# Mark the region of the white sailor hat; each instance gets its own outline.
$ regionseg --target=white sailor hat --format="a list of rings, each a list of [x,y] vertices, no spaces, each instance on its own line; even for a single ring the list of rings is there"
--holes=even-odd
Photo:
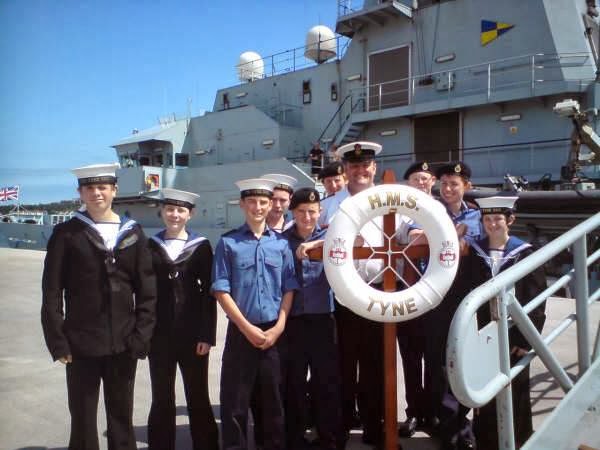
[[[251,179],[246,179],[235,182],[236,186],[240,189],[241,199],[249,196],[266,196],[271,198],[273,194],[273,190],[275,186],[278,182],[274,180],[263,178],[255,178]]]
[[[276,182],[274,189],[279,189],[284,190],[292,194],[295,187],[297,183],[297,179],[293,177],[283,174],[264,174],[261,178],[269,179]]]
[[[96,164],[73,169],[71,171],[78,179],[79,186],[94,184],[117,184],[116,170],[121,166],[117,163],[112,163],[110,164]]]
[[[493,197],[480,198],[475,200],[479,206],[481,214],[511,214],[514,209],[514,205],[518,198],[519,197],[513,196],[491,196]]]
[[[200,197],[199,195],[194,193],[170,188],[162,188],[160,192],[161,194],[161,203],[166,204],[170,204],[185,207],[191,209],[195,206],[196,202]]]
[[[336,154],[345,162],[360,162],[373,160],[375,156],[381,152],[382,146],[378,143],[363,141],[359,141],[346,144],[341,146],[336,150]]]

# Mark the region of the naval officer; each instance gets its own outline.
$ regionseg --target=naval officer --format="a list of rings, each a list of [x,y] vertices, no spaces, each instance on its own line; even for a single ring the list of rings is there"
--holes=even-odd
[[[208,240],[187,229],[187,225],[192,216],[199,196],[194,193],[164,187],[161,191],[161,205],[160,214],[166,227],[149,240],[153,266],[157,279],[157,322],[151,343],[149,357],[152,392],[152,402],[148,419],[148,444],[150,450],[175,450],[176,420],[175,389],[176,373],[178,366],[182,376],[193,446],[194,450],[218,450],[218,430],[211,407],[208,390],[208,364],[210,348],[215,345],[216,331],[216,302],[210,293],[212,261],[213,257],[211,246]]]
[[[280,390],[281,378],[280,356],[276,344],[283,331],[293,301],[294,291],[298,286],[295,276],[293,257],[286,239],[267,226],[266,219],[271,206],[275,181],[264,179],[239,180],[236,184],[240,190],[240,206],[244,213],[245,222],[242,226],[223,235],[217,245],[214,258],[212,291],[227,315],[229,320],[222,362],[221,379],[221,409],[223,444],[224,449],[248,448],[247,435],[247,419],[252,391],[256,385],[260,386],[259,404],[263,414],[263,448],[267,450],[278,450],[285,447],[284,416]]]
[[[84,207],[69,220],[56,226],[48,243],[43,273],[41,317],[45,340],[53,359],[66,365],[68,404],[71,417],[69,450],[98,450],[97,415],[100,383],[102,382],[108,429],[108,450],[135,450],[136,444],[132,422],[134,384],[137,360],[146,356],[155,322],[156,287],[147,241],[139,225],[133,220],[119,217],[112,209],[112,203],[117,191],[115,172],[119,164],[88,166],[72,170],[78,180],[78,191]]]
[[[342,382],[342,411],[344,425],[347,431],[354,426],[357,373],[357,366],[361,366],[358,382],[358,405],[363,427],[363,442],[373,445],[381,444],[383,436],[382,420],[383,416],[383,327],[381,323],[368,320],[358,315],[338,303],[336,307],[336,317],[338,328]],[[375,157],[382,149],[381,145],[373,142],[354,142],[338,147],[337,152],[342,160],[348,181],[346,187],[322,202],[323,211],[319,220],[320,225],[329,224],[333,219],[342,201],[373,186],[377,168]],[[355,261],[359,276],[374,287],[381,289],[384,261],[371,259]],[[363,241],[375,246],[383,244],[383,220],[380,216],[367,223],[361,230],[358,242]],[[408,223],[397,214],[397,228],[404,227],[395,234],[403,237],[408,230]]]

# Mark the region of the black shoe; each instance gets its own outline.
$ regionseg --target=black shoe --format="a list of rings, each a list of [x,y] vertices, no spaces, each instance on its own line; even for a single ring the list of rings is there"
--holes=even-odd
[[[421,429],[428,433],[431,436],[438,436],[439,434],[440,422],[439,418],[435,416],[430,417],[422,418],[419,423]]]
[[[400,425],[398,433],[400,437],[411,437],[416,431],[418,424],[418,418],[414,416],[410,416]]]
[[[381,447],[383,442],[383,438],[382,434],[378,433],[374,433],[364,432],[363,430],[362,438],[362,442],[368,445],[372,445],[376,447]]]
[[[350,424],[350,428],[354,429],[361,428],[362,424],[359,413],[355,410],[352,415]]]
[[[458,447],[459,450],[475,450],[476,446],[474,442],[470,439],[463,438],[459,440]]]

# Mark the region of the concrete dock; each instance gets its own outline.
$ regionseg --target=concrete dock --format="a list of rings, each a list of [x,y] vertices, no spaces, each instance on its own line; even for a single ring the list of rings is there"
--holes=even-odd
[[[0,450],[61,450],[67,448],[69,429],[69,416],[66,399],[65,371],[62,364],[52,362],[44,343],[40,322],[41,276],[45,252],[0,248],[0,262],[3,272],[0,282],[0,307],[2,311],[0,329]],[[535,428],[551,412],[564,394],[537,358],[532,365],[532,396]],[[147,360],[139,362],[136,380],[134,420],[138,449],[147,449],[146,424],[151,399],[149,374]],[[217,420],[219,416],[219,373],[226,321],[223,312],[219,311],[217,346],[211,350],[209,382],[210,394]],[[576,329],[574,324],[550,346],[573,379],[577,377]],[[187,423],[187,413],[181,384],[178,380],[177,450],[192,449]],[[572,299],[554,298],[548,302],[547,311],[548,318],[545,330],[551,329],[563,318],[575,310]],[[420,432],[411,439],[400,439],[403,450],[432,450],[440,447],[437,441]],[[404,420],[404,386],[401,370],[398,376],[398,402],[399,420]],[[98,416],[101,449],[107,449],[105,416],[101,404]],[[592,343],[600,318],[600,304],[596,303],[590,310]],[[360,431],[354,430],[348,449],[369,449],[360,440]]]

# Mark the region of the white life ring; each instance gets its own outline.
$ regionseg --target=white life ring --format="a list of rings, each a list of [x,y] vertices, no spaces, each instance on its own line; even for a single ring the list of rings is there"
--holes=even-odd
[[[442,204],[419,190],[404,185],[394,184],[386,184],[373,187],[346,199],[342,202],[329,227],[325,237],[323,257],[326,276],[336,296],[341,303],[360,316],[379,322],[401,322],[415,318],[434,308],[439,304],[450,287],[457,272],[459,255],[459,242],[455,228]],[[418,282],[406,289],[394,292],[385,292],[371,287],[359,275],[353,262],[353,245],[356,237],[365,224],[374,218],[390,213],[396,213],[410,217],[422,228],[428,240],[429,250],[429,261],[426,271]]]

